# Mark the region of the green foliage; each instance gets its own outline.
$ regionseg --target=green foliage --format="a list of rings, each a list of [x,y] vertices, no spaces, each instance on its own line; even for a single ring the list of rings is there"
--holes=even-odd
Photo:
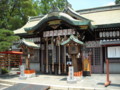
[[[116,0],[115,2],[116,4],[120,4],[120,0]]]
[[[67,1],[66,3],[66,0],[35,0],[33,3],[33,5],[36,10],[37,14],[40,14],[38,15],[42,14],[43,15],[49,13],[51,9],[53,6],[59,8],[61,10],[63,10],[65,5],[66,5]]]
[[[7,50],[12,46],[13,42],[18,40],[20,38],[17,36],[15,36],[13,32],[9,30],[1,29],[0,30],[0,51],[6,51]]]
[[[6,28],[4,29],[14,30],[19,28],[23,26],[28,20],[28,16],[32,16],[43,15],[49,13],[52,7],[55,6],[53,7],[57,7],[61,10],[63,10],[66,3],[66,0],[0,0],[0,28]]]
[[[2,74],[10,73],[8,72],[10,71],[6,68],[2,68],[1,71]]]
[[[12,46],[12,42],[19,39],[19,37],[18,36],[14,36],[13,32],[9,30],[14,30],[19,28],[23,26],[28,20],[28,16],[34,16],[41,15],[49,13],[52,7],[57,7],[61,10],[63,10],[66,3],[66,0],[0,0],[0,51],[3,51],[7,50]]]
[[[36,11],[33,7],[33,3],[32,0],[0,0],[0,28],[6,28],[4,29],[14,30],[23,26],[28,20],[28,16],[33,16],[37,15]]]

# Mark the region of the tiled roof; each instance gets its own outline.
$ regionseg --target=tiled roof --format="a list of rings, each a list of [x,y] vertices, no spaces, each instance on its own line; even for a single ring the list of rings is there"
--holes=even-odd
[[[22,44],[23,44],[29,47],[35,48],[39,48],[40,47],[36,44],[34,42],[23,39],[19,46]]]
[[[74,35],[71,35],[67,40],[61,43],[61,45],[65,45],[71,42],[72,41],[73,41],[81,45],[85,44],[83,42],[78,40]]]
[[[23,34],[27,33],[24,28],[32,27],[33,26],[37,24],[38,24],[39,20],[35,20],[33,21],[29,21],[22,27],[14,31],[14,34]]]
[[[63,18],[69,22],[71,22],[67,20],[69,19],[74,21],[75,21],[76,26],[77,25],[81,23],[78,23],[78,21],[87,20],[89,21],[90,19],[92,24],[93,25],[101,27],[99,26],[105,26],[111,24],[109,25],[113,25],[117,23],[117,26],[120,22],[120,5],[111,5],[113,6],[108,6],[95,8],[89,9],[79,10],[76,12],[73,10],[69,8],[65,11],[63,12],[59,12],[60,14],[61,15],[65,17]],[[29,29],[35,29],[31,27],[35,27],[36,25],[40,25],[40,21],[43,21],[41,20],[49,17],[51,16],[46,16],[49,14],[42,16],[36,16],[30,17],[28,22],[21,28],[18,29],[14,31],[14,34],[24,34],[28,33],[25,30],[26,27],[26,30]],[[31,34],[34,30],[31,30],[33,31],[30,31]],[[68,19],[65,18],[66,16]],[[77,19],[72,18],[74,17]]]
[[[83,14],[80,15],[91,20],[92,22],[91,21],[92,25],[100,25],[107,24],[120,23],[120,8],[119,10],[115,10],[105,11],[101,12],[103,11],[91,13]]]

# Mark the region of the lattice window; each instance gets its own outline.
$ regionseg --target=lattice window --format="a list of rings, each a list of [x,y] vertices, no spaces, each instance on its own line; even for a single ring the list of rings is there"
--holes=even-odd
[[[91,60],[91,64],[94,65],[100,65],[101,55],[101,48],[99,47],[96,47],[92,48],[87,48],[87,52],[91,51],[92,53]]]
[[[99,48],[94,48],[94,55],[95,65],[100,65],[100,60],[101,60],[100,56],[101,56],[100,52],[100,48],[98,47]]]

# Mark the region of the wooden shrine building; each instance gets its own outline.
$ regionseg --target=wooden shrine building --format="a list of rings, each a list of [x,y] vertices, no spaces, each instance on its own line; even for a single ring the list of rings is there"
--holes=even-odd
[[[22,38],[29,39],[27,40],[32,40],[40,47],[39,49],[35,49],[34,55],[31,59],[30,64],[31,68],[36,70],[39,72],[47,73],[52,74],[67,74],[68,72],[68,63],[72,61],[70,55],[69,57],[68,49],[69,49],[67,45],[61,45],[62,42],[67,40],[71,35],[73,35],[80,41],[84,43],[80,48],[78,48],[79,52],[80,52],[77,56],[78,69],[82,68],[82,62],[83,58],[88,56],[91,55],[91,67],[92,73],[106,73],[105,68],[106,64],[105,63],[105,59],[108,58],[110,63],[110,73],[120,73],[120,70],[115,68],[120,68],[120,5],[111,5],[113,6],[108,6],[89,9],[80,10],[76,11],[67,6],[65,8],[62,12],[57,8],[54,7],[48,14],[40,16],[33,16],[28,18],[28,22],[22,27],[14,31],[14,34],[18,35]],[[19,50],[21,49],[15,47],[15,45],[19,43],[20,41],[19,42],[15,42],[12,48],[14,50]]]

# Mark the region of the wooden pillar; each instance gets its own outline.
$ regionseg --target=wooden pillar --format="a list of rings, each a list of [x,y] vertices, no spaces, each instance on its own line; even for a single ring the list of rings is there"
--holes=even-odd
[[[83,59],[84,61],[83,50],[80,55],[81,55],[82,67],[82,71],[83,73],[84,66]]]
[[[63,52],[64,56],[63,54],[64,64],[64,72],[65,74],[67,69],[66,66],[66,45],[64,45],[64,52],[63,50],[64,54]],[[65,41],[67,38],[65,35],[63,40]]]
[[[44,46],[45,45],[41,44],[41,71],[44,72],[44,62],[43,64],[44,56]]]
[[[30,55],[29,53],[26,57],[26,70],[30,70],[30,63],[29,59]]]
[[[48,38],[46,38],[46,73],[48,73]]]
[[[52,48],[52,72],[54,72],[54,45],[53,36],[51,40]]]
[[[88,55],[90,56],[88,56],[90,67],[90,76],[92,74],[92,70],[91,63],[92,56],[92,52],[91,49]]]
[[[72,60],[72,64],[74,67],[74,72],[78,72],[78,68],[76,55],[71,55]]]
[[[60,56],[60,44],[58,47],[59,56],[58,54],[59,65],[58,70],[58,74],[61,74],[61,67]]]
[[[20,65],[22,65],[22,55],[20,55]]]
[[[89,60],[90,68],[90,76],[92,74],[91,63],[91,56],[89,56]]]
[[[64,44],[64,73],[66,73],[66,46]]]

